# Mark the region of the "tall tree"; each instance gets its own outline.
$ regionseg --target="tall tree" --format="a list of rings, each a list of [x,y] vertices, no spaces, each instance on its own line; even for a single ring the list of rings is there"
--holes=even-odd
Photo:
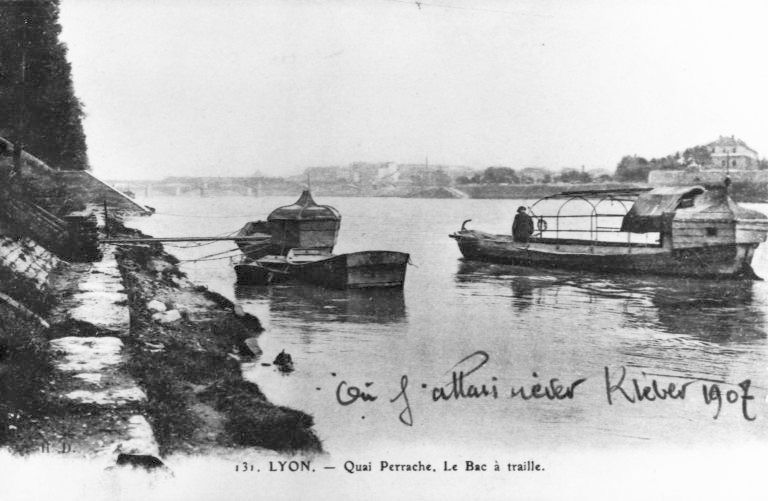
[[[62,29],[59,23],[59,0],[20,0],[0,2],[0,134],[15,143],[21,142],[25,149],[52,166],[67,169],[83,170],[88,168],[87,152],[82,120],[84,114],[82,104],[75,96],[71,76],[71,67],[66,58],[67,47],[58,39]]]
[[[485,169],[482,180],[484,183],[493,184],[507,183],[511,184],[515,184],[519,183],[519,179],[514,170],[514,169],[507,167],[500,166],[496,167],[489,167]]]
[[[621,159],[618,165],[614,176],[617,181],[647,181],[648,175],[651,169],[651,165],[645,158],[634,156],[626,156]]]

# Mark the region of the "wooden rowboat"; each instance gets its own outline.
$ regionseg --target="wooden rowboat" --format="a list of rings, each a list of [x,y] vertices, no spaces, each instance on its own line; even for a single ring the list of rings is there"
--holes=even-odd
[[[389,251],[365,251],[336,255],[318,252],[306,249],[292,249],[287,256],[270,255],[256,260],[246,261],[234,266],[239,285],[267,285],[291,280],[319,285],[335,289],[345,289],[379,287],[403,287],[409,255],[405,253]]]

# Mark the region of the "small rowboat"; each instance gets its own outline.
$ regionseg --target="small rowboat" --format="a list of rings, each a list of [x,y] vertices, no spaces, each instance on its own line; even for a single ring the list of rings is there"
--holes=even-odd
[[[321,252],[311,249],[292,249],[286,256],[272,255],[258,259],[245,261],[235,266],[238,285],[268,285],[292,280],[319,285],[334,289],[403,287],[409,255],[405,253],[389,251],[365,251],[336,255]]]

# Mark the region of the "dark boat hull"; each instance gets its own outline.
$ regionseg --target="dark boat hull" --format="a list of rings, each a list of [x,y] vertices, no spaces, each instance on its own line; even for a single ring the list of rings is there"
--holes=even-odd
[[[627,245],[607,242],[567,241],[557,244],[547,239],[533,240],[529,243],[514,242],[511,237],[504,235],[493,235],[465,229],[450,236],[457,240],[459,248],[465,259],[546,268],[572,269],[597,272],[672,275],[696,277],[739,277],[754,278],[754,273],[751,268],[751,261],[757,244],[742,244],[720,245],[682,249],[667,249],[657,245]]]
[[[409,255],[405,253],[386,251],[364,251],[346,254],[335,255],[309,262],[295,263],[287,262],[279,267],[255,261],[234,266],[239,285],[268,285],[279,281],[292,280],[319,285],[335,289],[403,287]]]
[[[276,283],[286,282],[290,277],[288,273],[284,271],[272,269],[258,264],[254,263],[244,263],[235,265],[235,269],[238,285],[270,285]]]

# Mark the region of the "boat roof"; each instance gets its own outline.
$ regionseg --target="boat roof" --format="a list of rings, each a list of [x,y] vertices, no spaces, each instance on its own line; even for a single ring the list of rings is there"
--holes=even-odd
[[[623,199],[627,198],[633,200],[640,195],[653,189],[649,187],[643,187],[639,188],[620,188],[612,189],[590,190],[583,190],[565,191],[551,195],[545,196],[539,200],[544,200],[564,198],[604,198]]]
[[[639,196],[622,221],[621,231],[633,232],[637,233],[658,232],[662,230],[664,213],[676,212],[682,199],[692,199],[706,192],[705,188],[701,186],[689,186],[687,187],[661,187],[655,188]]]
[[[292,204],[280,207],[271,212],[267,219],[268,221],[285,220],[289,220],[293,221],[300,220],[326,220],[341,221],[341,214],[335,208],[325,205],[318,205],[313,199],[309,190],[304,190],[298,200]]]
[[[663,187],[655,188],[639,196],[628,214],[640,217],[649,217],[660,216],[665,212],[675,211],[681,199],[686,198],[692,198],[707,191],[702,186],[695,186],[693,187]]]

